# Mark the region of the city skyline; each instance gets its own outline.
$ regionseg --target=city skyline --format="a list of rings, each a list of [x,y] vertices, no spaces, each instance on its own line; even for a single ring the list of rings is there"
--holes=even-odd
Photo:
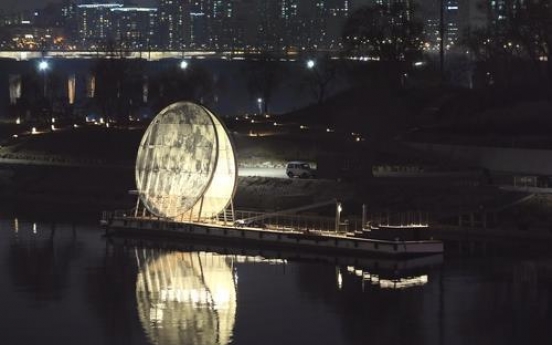
[[[186,49],[198,50],[285,51],[323,50],[340,51],[341,31],[350,12],[349,0],[291,0],[267,1],[245,0],[238,1],[204,0],[185,1],[157,0],[153,6],[145,8],[129,1],[96,2],[86,1],[66,1],[58,6],[32,11],[21,12],[13,15],[5,14],[1,25],[4,29],[2,47],[6,49],[91,50],[102,49],[113,42],[128,50],[167,50],[172,51]]]
[[[65,0],[27,0],[23,1],[15,0],[3,0],[0,4],[0,11],[3,11],[9,13],[20,11],[31,10],[36,10],[44,8],[50,4],[62,4]],[[153,7],[156,6],[157,2],[156,0],[134,0],[131,2],[137,6]],[[100,2],[98,1],[86,1],[89,3]]]
[[[390,8],[391,0],[192,0],[183,1],[163,0],[102,0],[58,0],[57,5],[21,11],[0,12],[0,49],[47,50],[104,50],[107,46],[136,51],[153,50],[177,51],[181,50],[255,52],[262,51],[292,53],[311,51],[338,52],[343,50],[343,31],[350,16],[363,6],[379,6]],[[448,0],[442,2],[444,18],[444,35],[445,49],[449,50],[457,46],[462,34],[468,30],[486,25],[488,16],[485,10],[477,6],[477,0]],[[405,14],[409,21],[419,22],[424,28],[419,40],[427,51],[438,51],[441,38],[439,3],[433,0],[398,0],[408,3]]]

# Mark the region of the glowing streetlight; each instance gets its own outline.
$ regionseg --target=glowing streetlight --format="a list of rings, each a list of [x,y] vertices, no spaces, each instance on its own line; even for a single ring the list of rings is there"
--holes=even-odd
[[[46,76],[46,72],[49,68],[49,63],[45,60],[41,60],[38,65],[39,72],[40,71],[41,71],[43,75],[43,95],[45,98],[47,93]]]
[[[48,69],[49,69],[49,65],[47,61],[43,60],[41,60],[38,65],[38,67],[40,71],[44,71]]]
[[[259,109],[259,113],[261,114],[263,113],[262,108],[263,99],[262,98],[258,98],[257,101],[257,102]]]
[[[342,207],[341,202],[336,202],[336,213],[335,228],[336,232],[339,232],[340,224],[340,216],[342,209]]]
[[[182,60],[180,63],[180,68],[183,70],[187,69],[189,65],[189,64],[186,60]]]
[[[311,59],[312,60],[308,60],[307,63],[307,68],[309,69],[313,69],[315,66],[315,61]]]

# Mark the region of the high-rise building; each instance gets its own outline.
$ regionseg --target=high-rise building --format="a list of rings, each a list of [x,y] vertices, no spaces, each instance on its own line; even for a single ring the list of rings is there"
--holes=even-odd
[[[158,48],[156,31],[157,27],[157,8],[135,7],[119,7],[112,10],[114,25],[114,39],[123,47],[127,49],[149,50]]]
[[[80,47],[86,49],[99,49],[103,46],[110,40],[114,39],[114,32],[113,9],[123,7],[123,5],[118,3],[107,3],[103,4],[82,4],[77,6],[77,20],[78,38]]]
[[[244,0],[233,0],[232,25],[233,34],[231,38],[232,42],[232,49],[240,51],[251,50],[255,32],[250,19],[251,15],[255,10],[255,5],[254,1]]]
[[[209,39],[209,17],[208,19],[209,11],[209,5],[207,0],[190,0],[189,10],[184,15],[189,17],[189,47],[193,49],[205,49],[210,48]]]
[[[64,29],[66,36],[66,40],[71,43],[78,41],[78,25],[77,8],[77,4],[72,0],[64,0],[62,4],[61,11],[62,24],[61,24]]]
[[[252,44],[254,47],[261,50],[273,52],[281,50],[281,44],[280,23],[279,16],[280,10],[278,1],[270,0],[257,0],[255,3],[255,11],[252,19],[250,16],[251,24],[254,25],[253,29],[255,33]]]
[[[279,9],[280,24],[282,36],[282,45],[286,51],[296,51],[300,50],[300,27],[298,13],[298,5],[299,0],[280,0]]]
[[[326,37],[325,48],[331,51],[336,51],[342,49],[342,42],[341,38],[343,29],[349,15],[350,7],[350,0],[329,0],[327,4],[326,13]]]
[[[185,12],[187,13],[188,8],[186,8],[187,2],[186,0],[159,0],[158,7],[158,43],[163,49],[172,50],[181,50],[186,44],[185,30],[187,19]]]
[[[326,23],[326,2],[323,0],[299,0],[299,7],[298,16],[300,28],[300,37],[299,39],[301,50],[316,51],[324,48],[324,44],[327,38]]]
[[[461,48],[460,39],[470,30],[484,26],[487,22],[487,15],[486,11],[479,0],[444,0],[440,1],[430,0],[418,0],[417,5],[418,19],[422,21],[424,26],[424,36],[426,43],[425,47],[426,51],[438,51],[440,47],[441,26],[441,10],[440,6],[442,6],[444,47],[447,50],[457,50]],[[495,4],[495,0],[489,2]]]
[[[449,50],[455,48],[457,44],[460,37],[459,26],[459,5],[458,0],[445,0],[443,6],[444,4],[444,22],[445,28],[444,39],[445,49]]]
[[[233,2],[229,0],[212,0],[210,4],[211,5],[208,12],[209,30],[209,44],[216,50],[228,50],[234,48],[234,41],[233,39],[235,22],[234,19],[234,11]]]

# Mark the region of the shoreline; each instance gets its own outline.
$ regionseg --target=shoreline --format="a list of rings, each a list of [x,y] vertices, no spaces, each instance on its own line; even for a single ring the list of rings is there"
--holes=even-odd
[[[533,209],[526,207],[512,216],[508,210],[502,209],[495,203],[500,202],[506,205],[508,200],[505,196],[513,198],[515,194],[504,194],[496,188],[458,185],[448,182],[436,186],[433,178],[373,178],[360,184],[340,182],[329,180],[308,180],[264,177],[238,177],[238,189],[233,201],[236,209],[257,209],[261,211],[282,210],[331,199],[356,200],[352,205],[346,205],[344,217],[359,216],[361,208],[357,205],[365,200],[372,215],[385,209],[398,212],[405,207],[424,207],[436,217],[438,211],[454,220],[460,210],[466,216],[471,213],[478,214],[480,207],[472,198],[478,193],[494,195],[493,201],[495,209],[485,208],[486,212],[505,213],[500,221],[507,220],[506,224],[498,223],[488,224],[487,228],[476,221],[476,226],[451,226],[450,220],[445,222],[431,218],[432,236],[445,240],[477,240],[486,241],[496,239],[509,240],[552,241],[552,223],[548,225],[547,220],[534,220]],[[72,218],[100,219],[101,212],[119,209],[130,209],[135,206],[136,198],[128,193],[135,188],[132,168],[123,164],[88,166],[39,164],[3,164],[0,158],[0,196],[4,199],[0,203],[4,209],[10,209],[17,213],[32,215],[38,213],[49,217],[67,213]],[[470,201],[473,207],[468,204],[455,208],[453,203],[443,207],[441,200],[445,194],[454,198],[454,190],[465,194],[458,199],[463,202]],[[426,188],[431,188],[434,195],[428,195]],[[518,199],[526,195],[520,193]],[[522,227],[522,220],[527,223]]]

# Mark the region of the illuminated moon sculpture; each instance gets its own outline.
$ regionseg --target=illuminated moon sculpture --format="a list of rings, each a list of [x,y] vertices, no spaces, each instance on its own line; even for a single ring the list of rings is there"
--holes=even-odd
[[[211,218],[217,215],[228,206],[235,192],[237,173],[234,149],[225,128],[215,115],[202,106],[188,102],[179,102],[171,105],[161,111],[152,121],[141,140],[136,160],[136,182],[140,200],[151,213],[159,217],[168,218],[181,217],[187,219]]]
[[[141,267],[136,281],[136,294],[138,314],[145,331],[152,343],[160,345],[180,345],[184,344],[207,345],[227,345],[232,338],[236,316],[237,304],[237,293],[231,257],[210,253],[188,253],[172,252],[159,255],[142,251],[136,255]]]

